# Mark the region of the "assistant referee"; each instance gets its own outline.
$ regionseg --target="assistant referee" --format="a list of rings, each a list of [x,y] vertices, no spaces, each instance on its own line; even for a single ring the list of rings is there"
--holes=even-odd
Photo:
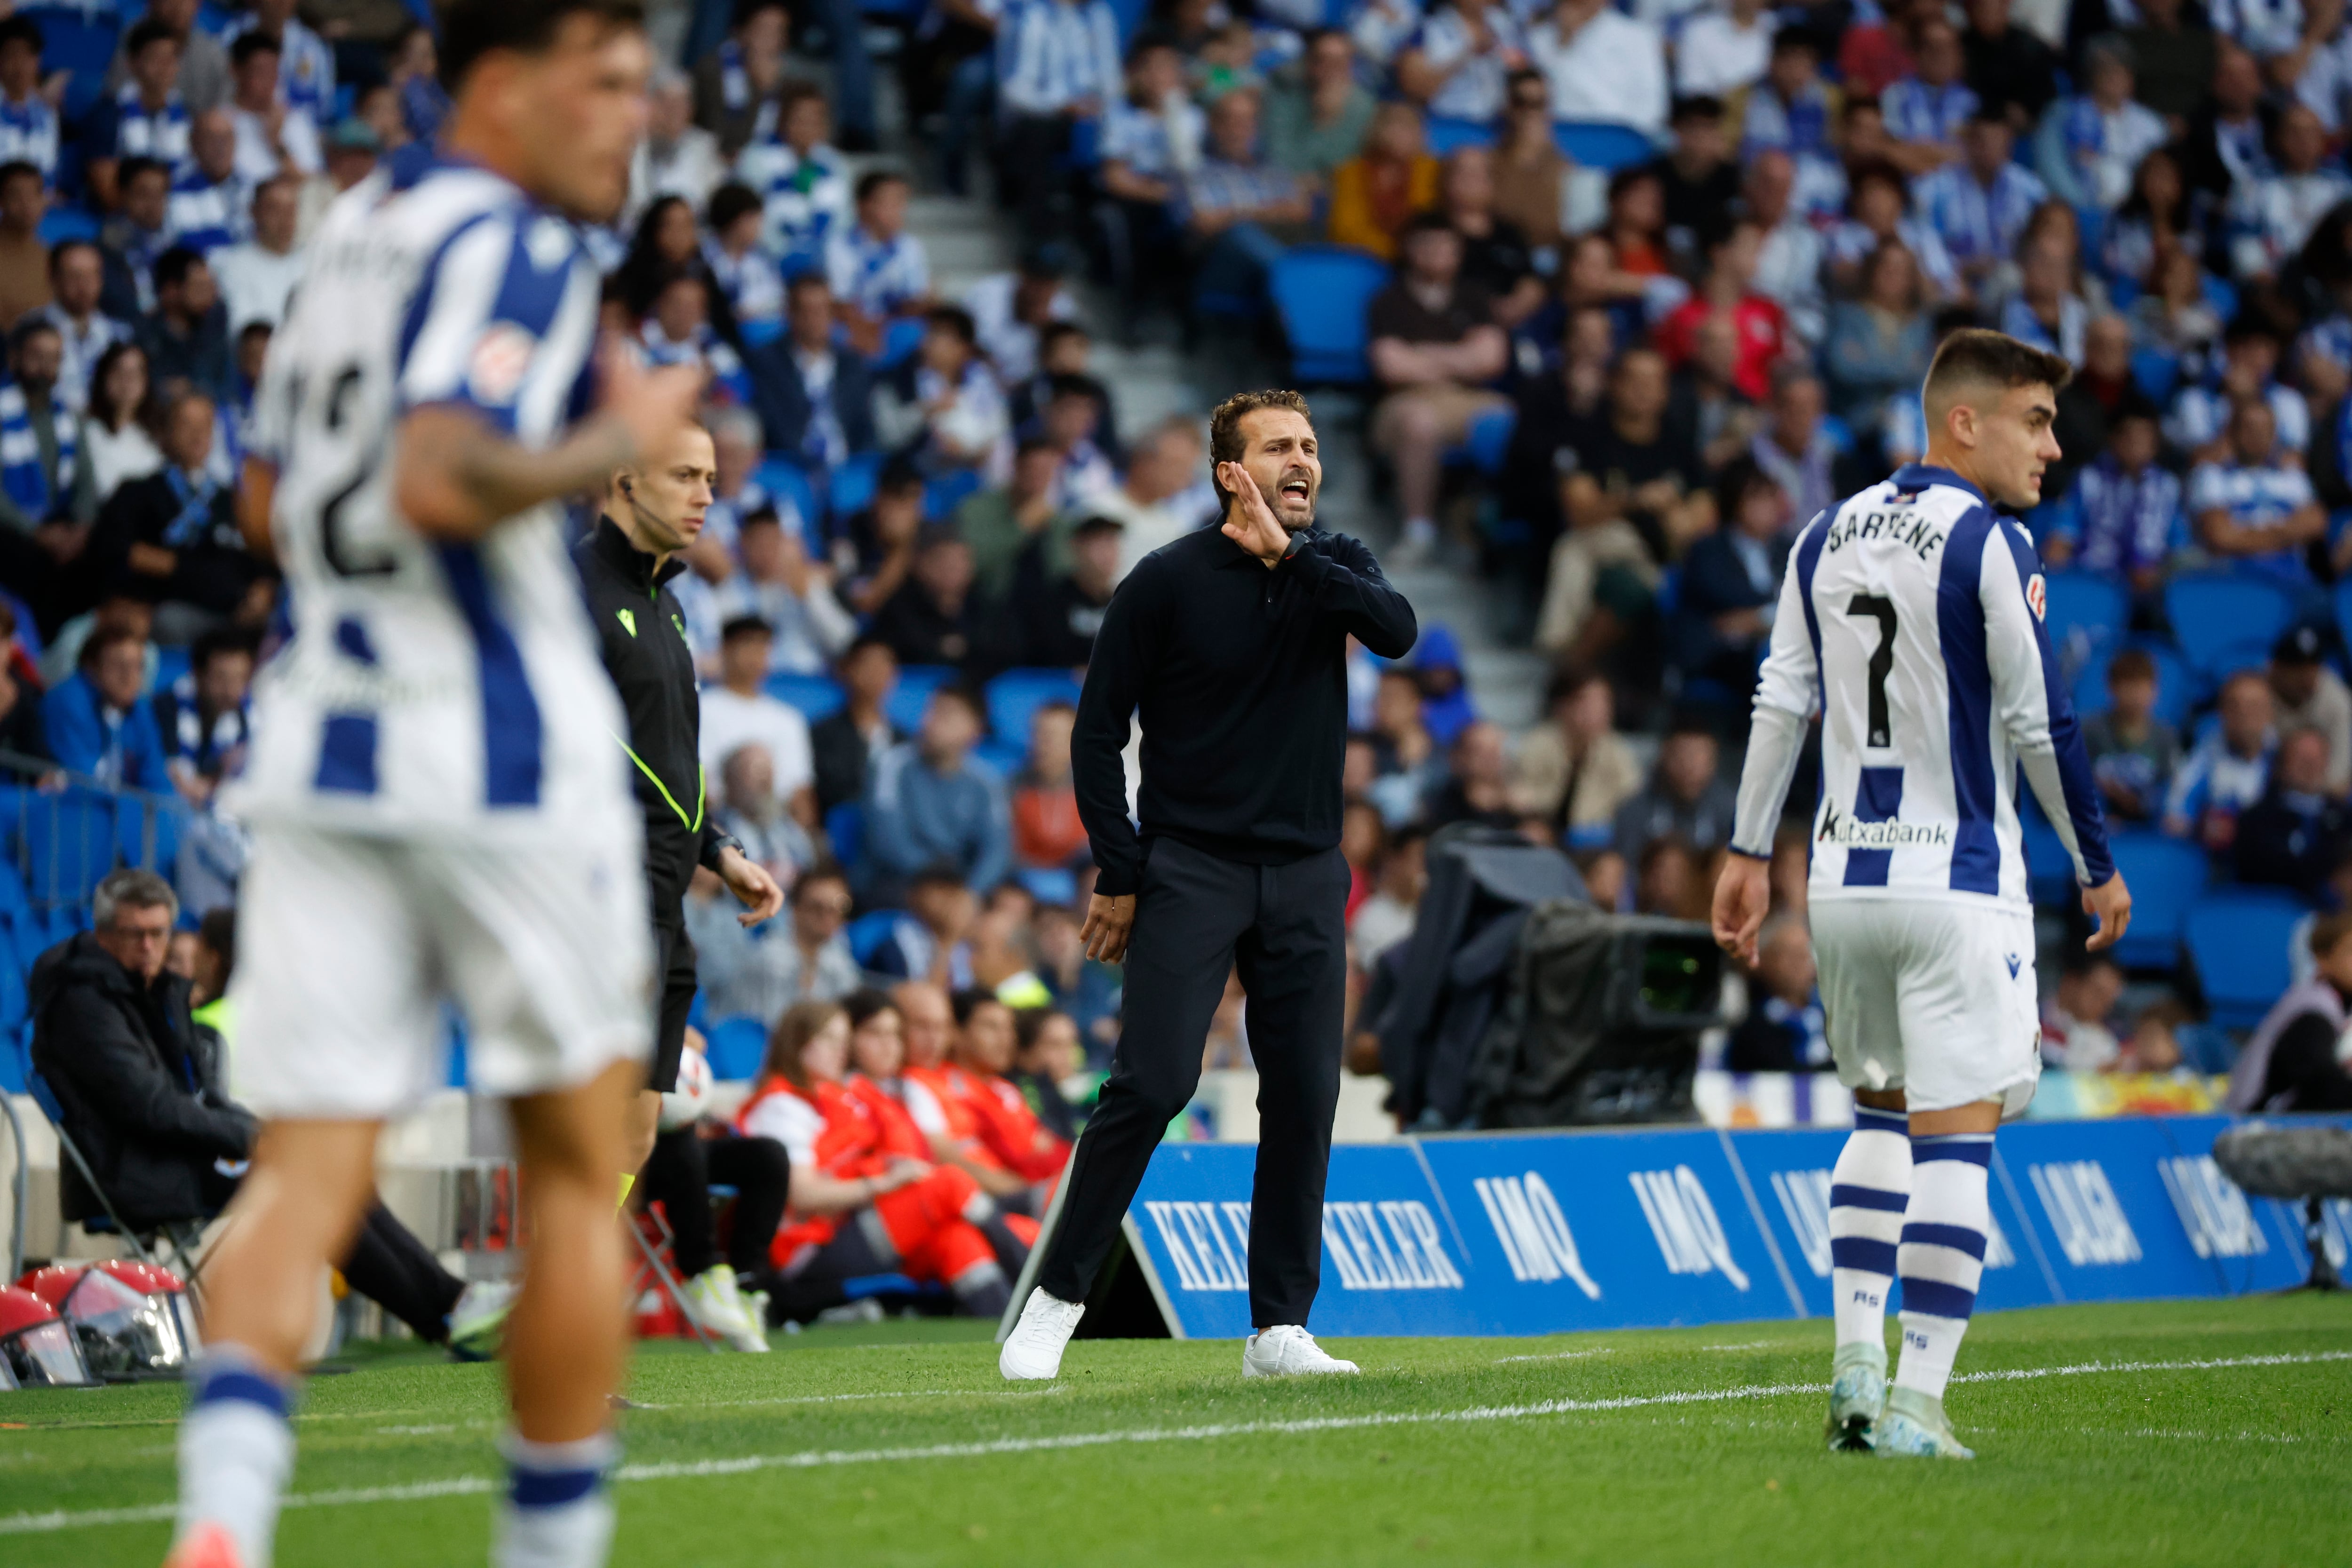
[[[688,1018],[697,987],[696,955],[684,926],[683,899],[698,864],[717,873],[747,908],[740,918],[747,927],[772,917],[782,906],[779,885],[709,816],[698,749],[699,708],[693,656],[686,637],[682,607],[667,584],[687,567],[677,556],[698,539],[716,479],[713,438],[700,425],[688,425],[639,465],[613,475],[596,529],[573,550],[605,665],[625,707],[628,726],[626,749],[645,816],[646,861],[660,995],[656,1045],[628,1152],[632,1172],[643,1164],[656,1137],[661,1093],[676,1088]]]
[[[1314,526],[1321,468],[1307,402],[1293,390],[1238,394],[1213,412],[1210,445],[1224,521],[1150,553],[1124,580],[1106,612],[1085,680],[1072,747],[1076,793],[1099,874],[1084,930],[1090,957],[1126,963],[1122,1031],[1111,1074],[1078,1143],[1036,1284],[999,1361],[1007,1378],[1050,1378],[1165,1127],[1189,1103],[1201,1076],[1203,1041],[1230,972],[1238,964],[1259,1086],[1261,1128],[1248,1239],[1252,1334],[1244,1349],[1244,1375],[1358,1370],[1319,1350],[1304,1328],[1319,1280],[1321,1213],[1340,1063],[1349,868],[1339,851],[1349,634],[1386,658],[1405,656],[1418,635],[1413,612],[1360,542]],[[1142,728],[1139,833],[1130,821],[1122,755],[1137,712]]]

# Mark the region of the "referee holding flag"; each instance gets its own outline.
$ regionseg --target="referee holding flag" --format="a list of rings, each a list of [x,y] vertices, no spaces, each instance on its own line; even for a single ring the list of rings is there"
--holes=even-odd
[[[1077,1147],[1034,1289],[1000,1355],[1007,1379],[1051,1379],[1155,1148],[1197,1088],[1206,1030],[1235,964],[1247,997],[1246,1025],[1260,1078],[1261,1128],[1248,1243],[1253,1333],[1244,1345],[1244,1375],[1356,1372],[1318,1349],[1305,1326],[1319,1281],[1321,1211],[1340,1067],[1348,868],[1339,851],[1349,634],[1382,658],[1403,657],[1417,638],[1414,614],[1360,542],[1314,526],[1321,468],[1307,402],[1295,391],[1275,389],[1229,397],[1212,416],[1211,451],[1224,520],[1147,555],[1119,585],[1094,644],[1071,749],[1076,796],[1099,874],[1083,931],[1089,957],[1125,963],[1124,1023],[1111,1074]],[[1122,758],[1133,713],[1142,724],[1140,833],[1130,820]]]

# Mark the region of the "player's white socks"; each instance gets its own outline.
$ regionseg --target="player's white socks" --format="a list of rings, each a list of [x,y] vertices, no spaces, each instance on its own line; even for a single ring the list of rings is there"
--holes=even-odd
[[[1926,1135],[1912,1140],[1913,1192],[1901,1233],[1899,1268],[1903,1287],[1902,1348],[1894,1385],[1941,1399],[1979,1290],[1990,1220],[1988,1181],[1992,1134]]]
[[[1828,1224],[1832,1252],[1834,1320],[1837,1346],[1867,1343],[1883,1346],[1885,1302],[1896,1271],[1897,1243],[1912,1188],[1912,1154],[1906,1113],[1856,1106],[1855,1124],[1832,1171]]]
[[[499,1442],[509,1462],[510,1489],[497,1511],[491,1557],[494,1568],[601,1568],[606,1561],[614,1525],[614,1510],[605,1486],[606,1475],[618,1459],[618,1443],[610,1432],[569,1443],[536,1444],[509,1430]]]
[[[290,1474],[294,1452],[288,1385],[245,1346],[224,1342],[205,1346],[194,1370],[190,1404],[178,1435],[179,1495],[175,1540],[190,1537],[208,1525],[226,1531],[234,1541],[244,1568],[268,1568],[281,1496]]]

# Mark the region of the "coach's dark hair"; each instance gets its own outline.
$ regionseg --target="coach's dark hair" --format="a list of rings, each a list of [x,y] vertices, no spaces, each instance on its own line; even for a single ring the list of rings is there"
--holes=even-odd
[[[499,49],[535,55],[549,49],[564,23],[575,16],[589,16],[609,28],[643,29],[645,16],[644,0],[453,0],[441,10],[441,34],[437,59],[442,84],[454,94],[482,58]]]
[[[2074,367],[2064,356],[2039,349],[2000,331],[1979,327],[1956,331],[1938,348],[1926,379],[1924,393],[1928,403],[1959,385],[1971,383],[1988,384],[2006,389],[2041,384],[2058,391],[2071,380]]]
[[[1239,428],[1241,420],[1249,414],[1268,409],[1287,410],[1297,414],[1312,426],[1312,414],[1304,395],[1293,388],[1276,388],[1234,394],[1217,405],[1212,415],[1210,427],[1210,454],[1212,464],[1212,482],[1222,510],[1230,505],[1234,495],[1215,477],[1215,464],[1240,460],[1246,451],[1246,441]]]

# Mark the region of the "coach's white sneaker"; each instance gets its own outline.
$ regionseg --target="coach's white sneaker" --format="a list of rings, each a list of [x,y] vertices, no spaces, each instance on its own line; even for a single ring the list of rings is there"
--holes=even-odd
[[[761,1324],[753,1320],[739,1292],[732,1267],[721,1262],[686,1282],[683,1292],[685,1308],[699,1326],[738,1352],[764,1354],[771,1349]]]
[[[1941,1400],[1911,1389],[1897,1387],[1889,1392],[1884,1412],[1877,1426],[1875,1449],[1881,1457],[1926,1458],[1973,1459],[1973,1451],[1961,1445],[1950,1428]]]
[[[1065,1349],[1085,1310],[1084,1304],[1063,1301],[1039,1288],[1032,1291],[1014,1327],[1000,1352],[1000,1372],[1006,1380],[1049,1380],[1056,1377]]]
[[[1886,1353],[1883,1344],[1864,1342],[1838,1347],[1835,1357],[1826,1431],[1827,1444],[1832,1452],[1866,1452],[1875,1446],[1875,1430],[1885,1404]]]
[[[1332,1357],[1321,1349],[1305,1328],[1297,1325],[1276,1325],[1245,1339],[1243,1373],[1245,1377],[1279,1376],[1307,1374],[1357,1373],[1360,1370],[1354,1363]]]

